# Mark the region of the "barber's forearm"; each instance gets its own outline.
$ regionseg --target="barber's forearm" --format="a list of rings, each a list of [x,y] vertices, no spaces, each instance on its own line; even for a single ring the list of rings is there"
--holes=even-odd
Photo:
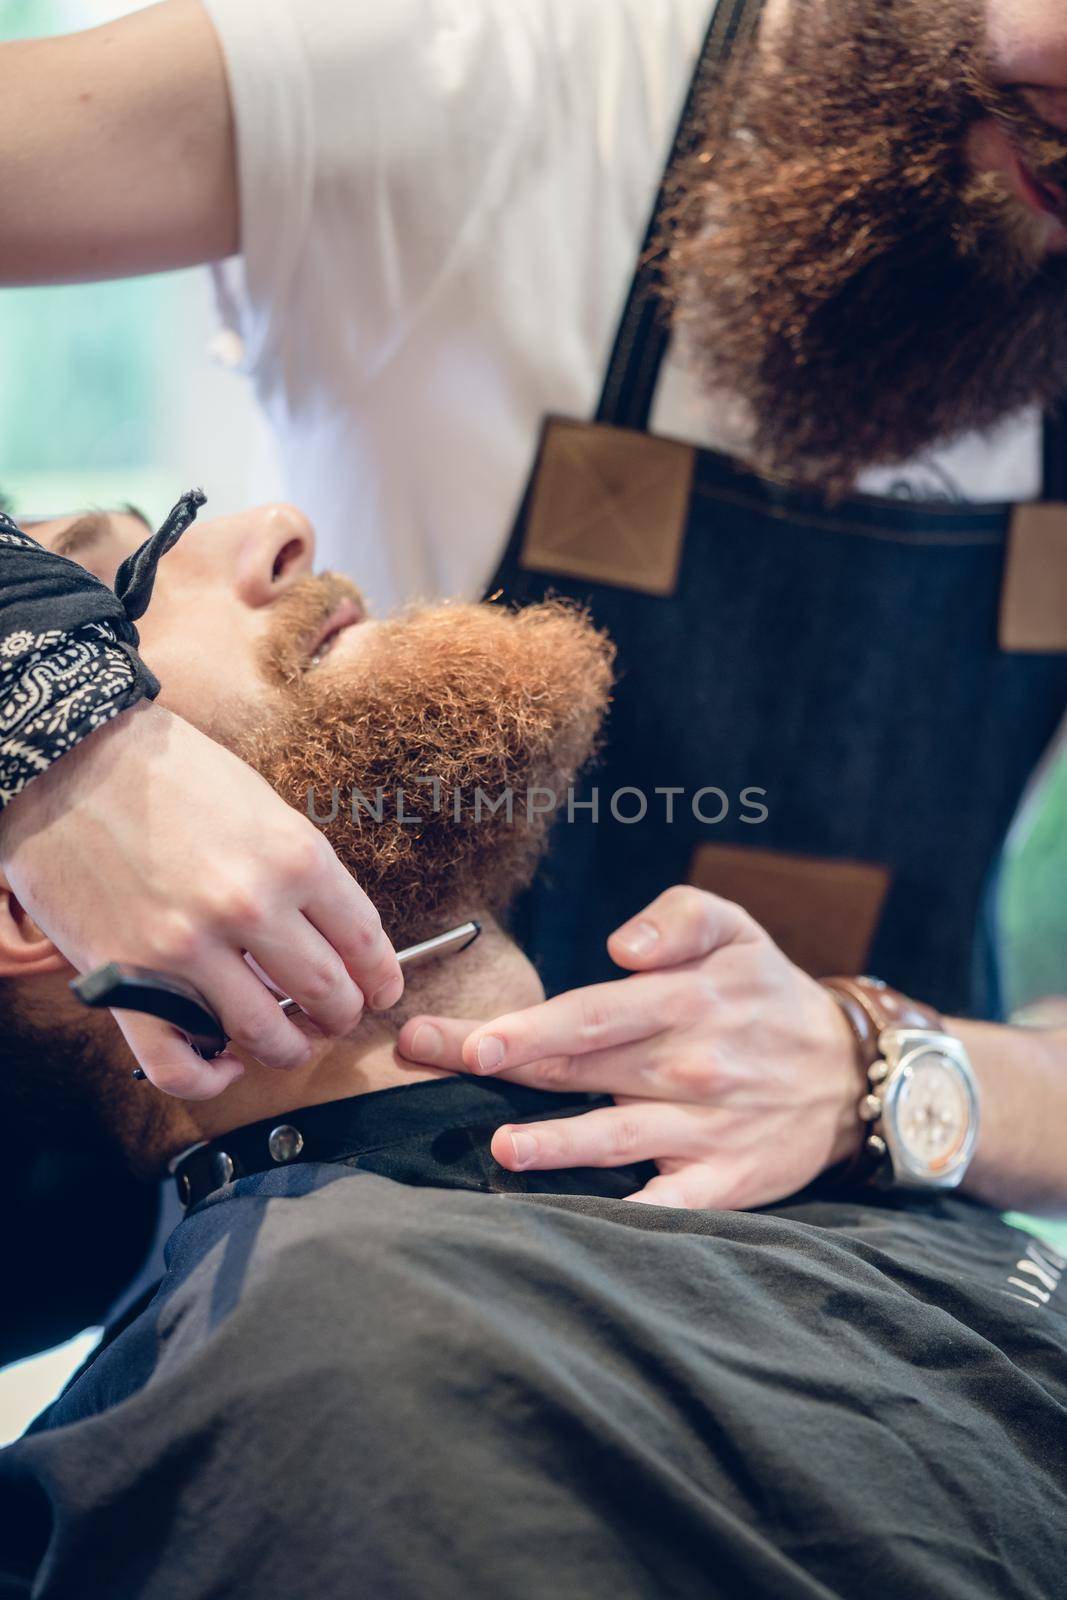
[[[975,1158],[963,1186],[964,1192],[993,1206],[1062,1215],[1067,1214],[1067,1030],[1019,1029],[955,1020],[948,1025],[968,1049],[981,1091],[981,1130]]]
[[[0,284],[63,282],[124,276],[188,266],[229,256],[239,248],[235,144],[225,67],[214,31],[198,0],[169,0],[110,24],[69,36],[0,44],[0,97],[3,101],[5,133],[0,150],[0,213],[3,229]]]

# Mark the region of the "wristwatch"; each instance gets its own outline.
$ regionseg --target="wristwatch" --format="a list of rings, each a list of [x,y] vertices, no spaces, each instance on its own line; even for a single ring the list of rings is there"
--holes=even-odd
[[[964,1045],[947,1031],[940,1014],[905,997],[875,978],[826,978],[822,983],[840,1005],[856,1036],[867,1089],[858,1106],[862,1135],[859,1152],[844,1176],[886,1187],[933,1190],[958,1188],[973,1158],[979,1129],[979,1094],[975,1076]]]

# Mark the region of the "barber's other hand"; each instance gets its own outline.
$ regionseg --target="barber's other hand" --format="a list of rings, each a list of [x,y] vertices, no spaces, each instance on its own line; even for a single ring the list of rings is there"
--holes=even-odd
[[[323,1033],[341,1036],[358,1025],[366,997],[375,1008],[395,1004],[403,989],[402,974],[374,907],[339,862],[324,835],[233,754],[164,708],[145,703],[125,712],[60,759],[9,805],[0,824],[0,863],[19,902],[71,965],[83,973],[109,960],[144,965],[185,980],[203,992],[233,1042],[270,1067],[297,1068],[308,1060],[314,1043],[291,1022],[242,956],[246,950],[286,995],[292,996]],[[230,1049],[212,1063],[202,1061],[174,1028],[128,1011],[115,1016],[137,1061],[157,1088],[187,1100],[212,1098],[242,1074],[242,1062]]]
[[[742,908],[694,888],[675,886],[609,939],[609,953],[633,976],[573,992],[479,1026],[438,1017],[413,1017],[400,1034],[400,1051],[415,1062],[482,1075],[490,1073],[537,1088],[611,1094],[618,1104],[569,1118],[499,1128],[491,1152],[509,1170],[613,1166],[651,1159],[661,1171],[634,1199],[673,1207],[743,1209],[764,1205],[796,1192],[855,1150],[858,1140],[857,1106],[862,1086],[853,1037],[832,996],[791,963]]]

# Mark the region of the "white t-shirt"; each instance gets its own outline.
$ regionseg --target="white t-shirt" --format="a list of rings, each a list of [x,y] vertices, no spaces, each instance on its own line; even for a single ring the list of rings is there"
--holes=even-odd
[[[204,0],[226,55],[237,124],[244,255],[224,270],[223,312],[243,343],[243,363],[278,435],[286,492],[314,519],[323,563],[351,572],[380,607],[416,596],[477,596],[493,574],[525,484],[544,414],[591,416],[673,134],[711,13],[710,0]],[[1028,412],[985,440],[967,440],[904,471],[873,473],[862,485],[871,492],[980,499],[1033,499],[1040,491],[1040,419]],[[661,386],[652,425],[661,433],[719,446],[714,417],[679,367],[670,367]]]

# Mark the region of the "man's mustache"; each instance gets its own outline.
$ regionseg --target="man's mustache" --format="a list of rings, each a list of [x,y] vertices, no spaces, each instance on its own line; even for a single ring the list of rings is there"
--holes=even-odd
[[[971,88],[980,108],[999,123],[1012,138],[1030,167],[1039,180],[1052,188],[1067,191],[1067,130],[1048,120],[1031,104],[1024,89],[992,83],[983,72],[972,79]]]
[[[277,686],[289,688],[299,682],[307,671],[315,644],[340,606],[347,601],[354,602],[362,615],[366,615],[367,606],[361,591],[350,579],[335,573],[329,572],[304,578],[272,602],[267,630],[259,646],[260,665],[267,678]]]

